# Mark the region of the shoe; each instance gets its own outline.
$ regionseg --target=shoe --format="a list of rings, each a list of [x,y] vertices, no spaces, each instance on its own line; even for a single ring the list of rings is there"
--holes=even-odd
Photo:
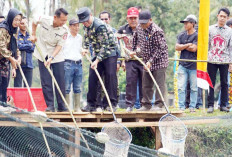
[[[96,112],[103,112],[102,108],[101,107],[97,107]]]
[[[92,112],[96,111],[96,108],[91,106],[89,104],[81,108],[82,112]]]
[[[113,110],[113,112],[116,112],[117,108],[118,107],[112,106]],[[108,106],[107,108],[106,106],[106,111],[107,111],[111,112],[111,108]]]
[[[213,107],[209,107],[207,111],[207,113],[213,113],[214,112],[214,108]]]
[[[191,113],[195,113],[196,112],[194,108],[189,108],[190,112]]]
[[[220,107],[220,111],[229,112],[229,109],[226,107]]]
[[[45,111],[46,112],[54,112],[55,110],[53,109],[55,108],[47,107]]]
[[[57,110],[57,112],[68,112],[68,109],[64,108],[66,109]]]
[[[152,108],[149,106],[142,106],[141,108],[136,111],[148,111]]]
[[[133,111],[133,107],[127,107],[126,112],[132,112]]]
[[[151,111],[162,111],[162,108],[157,106],[152,106],[150,110]]]

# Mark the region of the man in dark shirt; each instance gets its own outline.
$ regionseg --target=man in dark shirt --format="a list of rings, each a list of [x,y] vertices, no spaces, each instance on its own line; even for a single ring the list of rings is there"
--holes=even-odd
[[[27,21],[26,17],[23,17],[22,21],[20,23],[19,27],[20,29],[18,35],[18,47],[21,52],[21,58],[22,56],[21,65],[22,69],[27,81],[29,86],[31,87],[32,83],[33,67],[32,53],[34,52],[35,45],[29,40],[30,36],[28,32],[26,30],[27,25]],[[14,87],[22,87],[22,76],[19,70],[20,69],[16,69],[16,77],[14,80]],[[24,87],[26,87],[25,83],[24,82]]]
[[[96,68],[101,76],[104,71],[105,77],[105,86],[110,98],[110,100],[114,110],[116,110],[117,100],[117,75],[116,77],[117,63],[116,42],[115,42],[113,33],[104,22],[97,18],[92,16],[90,9],[86,7],[83,7],[78,10],[77,14],[79,18],[79,22],[84,24],[84,43],[83,45],[84,49],[82,53],[84,55],[88,53],[88,49],[90,44],[91,44],[93,50],[92,59],[93,63],[90,65],[89,74],[89,87],[87,97],[87,105],[81,111],[88,112],[95,111],[102,112],[103,105],[97,103],[97,90],[98,78],[94,70]],[[103,98],[103,103],[108,105],[107,98]]]
[[[141,51],[141,55],[144,61],[154,77],[161,91],[161,93],[165,98],[166,88],[166,83],[165,85],[166,77],[166,71],[168,64],[168,47],[165,39],[163,30],[153,23],[151,18],[151,14],[149,10],[144,10],[139,13],[139,21],[140,25],[138,26],[136,31],[133,37],[133,51],[134,51],[140,47]],[[143,89],[142,107],[137,111],[149,111],[147,110],[156,111],[161,110],[163,106],[163,102],[159,93],[157,89],[155,95],[155,104],[152,108],[151,102],[153,97],[154,89],[154,84],[148,72],[144,70],[143,74],[143,78],[142,91]],[[132,56],[140,53],[139,52],[131,54]]]
[[[196,64],[195,62],[181,62],[183,61],[179,62],[178,75],[178,89],[179,107],[181,110],[185,110],[185,109],[186,87],[189,80],[190,86],[190,102],[189,106],[190,112],[195,112],[195,110],[197,99],[198,90],[197,85]],[[194,27],[195,26],[197,22],[197,18],[193,15],[188,15],[184,20],[179,22],[184,23],[184,25],[185,31],[180,33],[177,38],[177,41],[175,49],[178,51],[181,51],[180,59],[185,59],[196,60],[197,58],[197,39],[198,35]]]
[[[137,81],[139,81],[139,92],[140,102],[142,99],[142,81],[143,69],[143,65],[138,61],[132,58],[127,54],[122,54],[123,57],[125,57],[126,61],[122,63],[122,67],[125,68],[126,68],[126,97],[127,112],[131,112],[136,101],[137,87]],[[120,29],[118,31],[119,34],[123,34],[124,37],[122,38],[125,44],[126,48],[129,48],[127,49],[132,50],[132,47],[133,35],[135,31],[138,24],[138,20],[139,12],[137,8],[133,7],[132,7],[128,9],[127,16],[127,20],[128,24],[125,25],[120,27]],[[137,56],[140,57],[142,56]]]

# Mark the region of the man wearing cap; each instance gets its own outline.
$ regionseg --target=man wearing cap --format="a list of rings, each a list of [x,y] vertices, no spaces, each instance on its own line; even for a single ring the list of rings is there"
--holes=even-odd
[[[114,110],[116,110],[117,100],[117,78],[116,74],[117,64],[116,44],[112,30],[104,22],[97,18],[92,16],[90,9],[86,7],[78,9],[77,13],[80,23],[83,23],[84,27],[84,41],[83,46],[84,48],[82,54],[85,55],[88,53],[89,44],[91,44],[93,49],[92,59],[93,63],[91,63],[89,73],[89,84],[87,96],[87,106],[83,107],[82,111],[88,112],[95,111],[102,112],[102,108],[109,105],[106,98],[103,99],[103,105],[97,103],[96,99],[97,97],[97,90],[98,78],[94,70],[96,68],[101,76],[104,71],[105,77],[105,86],[107,91],[109,95],[110,100]]]
[[[138,61],[129,56],[129,54],[121,54],[125,56],[123,57],[127,60],[122,63],[122,67],[126,69],[126,98],[125,96],[127,108],[126,112],[131,112],[133,109],[134,105],[136,101],[137,87],[137,83],[139,80],[139,92],[140,102],[142,99],[142,81],[143,69],[143,65]],[[128,9],[127,14],[127,20],[128,24],[124,25],[119,28],[118,33],[122,35],[122,38],[118,40],[123,40],[127,49],[132,50],[132,46],[133,34],[135,33],[137,25],[138,25],[138,20],[139,12],[137,8],[133,7],[132,7]],[[137,57],[141,57],[139,53]]]
[[[232,41],[231,43],[232,36],[232,32],[231,28],[226,25],[226,23],[230,15],[230,11],[226,8],[222,8],[218,10],[217,20],[217,24],[211,25],[209,28],[209,40],[208,57],[208,61],[215,62],[220,62],[218,63],[208,63],[207,68],[208,73],[212,82],[213,86],[215,85],[217,71],[218,71],[219,68],[220,75],[221,91],[221,102],[220,111],[229,112],[229,110],[226,106],[226,104],[228,100],[228,86],[227,82],[228,74],[228,69],[231,73],[232,65],[232,64],[225,64],[225,62],[232,62]],[[208,97],[208,105],[209,107],[207,112],[209,113],[213,113],[214,109],[214,88],[210,87],[210,89]]]
[[[79,33],[78,35],[79,29],[79,20],[74,18],[69,21],[69,33],[67,37],[67,39],[63,48],[63,52],[65,60],[64,64],[65,76],[65,98],[68,104],[70,104],[70,96],[71,86],[72,84],[74,96],[73,99],[74,101],[73,106],[73,110],[76,112],[80,112],[80,106],[81,106],[80,102],[81,94],[82,74],[82,57],[81,53],[82,43],[82,37]]]
[[[180,61],[179,63],[178,74],[178,91],[179,103],[179,107],[181,110],[185,110],[185,109],[186,87],[189,80],[190,86],[190,102],[189,106],[190,112],[194,112],[195,110],[197,99],[198,89],[197,85],[196,64],[195,62],[184,62]],[[181,51],[180,58],[181,59],[197,60],[197,41],[198,35],[194,27],[196,27],[195,26],[197,22],[197,18],[193,15],[189,15],[182,21],[180,21],[180,23],[184,23],[184,27],[185,31],[180,33],[177,38],[177,42],[175,48],[177,51]]]
[[[55,11],[54,17],[48,17],[42,16],[34,20],[32,24],[32,34],[31,39],[34,43],[37,40],[36,35],[36,30],[38,25],[40,25],[39,33],[38,38],[37,44],[40,49],[42,53],[42,57],[36,46],[34,55],[38,60],[40,75],[41,82],[43,93],[47,107],[46,111],[54,111],[54,99],[53,90],[52,79],[46,67],[52,68],[53,73],[56,80],[60,88],[63,95],[65,95],[65,91],[64,70],[64,55],[60,52],[67,38],[67,28],[63,26],[67,22],[68,13],[65,9],[60,8]],[[58,111],[62,112],[67,110],[58,90],[55,88],[56,97],[58,106]],[[45,62],[43,61],[45,58]]]
[[[151,14],[149,10],[144,10],[139,13],[139,21],[140,25],[138,26],[136,31],[133,37],[133,52],[140,47],[141,51],[141,56],[157,82],[162,94],[165,98],[166,88],[166,83],[165,85],[166,77],[166,71],[168,64],[168,47],[165,39],[163,30],[153,23],[151,18]],[[160,110],[163,105],[163,102],[157,88],[155,94],[155,104],[152,108],[151,102],[153,97],[154,89],[154,84],[148,72],[144,70],[143,74],[143,78],[142,91],[143,89],[142,107],[137,111],[149,111],[147,110],[155,111]],[[139,54],[135,52],[131,54],[131,56]]]

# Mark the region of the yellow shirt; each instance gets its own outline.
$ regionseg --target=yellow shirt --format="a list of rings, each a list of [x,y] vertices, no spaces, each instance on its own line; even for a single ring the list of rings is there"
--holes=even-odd
[[[57,27],[53,27],[53,17],[40,16],[39,18],[34,20],[35,25],[36,24],[39,24],[39,29],[37,37],[37,44],[41,50],[42,52],[42,56],[45,58],[47,55],[48,57],[52,55],[56,46],[58,45],[63,47],[67,38],[67,33],[68,35],[67,29],[65,26]],[[54,60],[52,60],[52,63],[55,63],[64,61],[64,56],[62,52],[60,51],[54,58]],[[40,54],[37,49],[36,47],[35,49],[34,56],[41,61],[43,61],[43,60]]]

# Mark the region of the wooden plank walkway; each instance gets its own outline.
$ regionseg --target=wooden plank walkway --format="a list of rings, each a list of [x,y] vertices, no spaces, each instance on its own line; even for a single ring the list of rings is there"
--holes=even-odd
[[[150,127],[153,134],[154,134],[155,138],[155,143],[156,147],[154,148],[158,149],[162,146],[161,143],[161,137],[158,126],[159,119],[164,115],[167,113],[165,111],[153,112],[141,112],[135,111],[130,113],[124,112],[115,112],[118,122],[122,123],[125,126],[129,128],[142,127]],[[75,113],[74,111],[73,115],[76,120],[79,128],[100,128],[104,126],[106,124],[113,121],[114,120],[111,112],[105,112],[101,113],[97,112],[87,113],[89,112]],[[66,125],[72,126],[75,127],[71,117],[69,113],[67,112],[46,112],[48,118],[53,119]],[[37,127],[39,127],[39,126],[38,122],[33,119],[29,114],[16,113],[12,113],[11,115],[31,124]],[[201,124],[218,123],[220,119],[200,119],[198,120],[183,120],[183,122],[187,125]],[[23,125],[14,121],[1,121],[0,126],[14,126],[18,127]],[[186,116],[184,115],[186,114],[181,111],[175,111],[171,112],[171,114],[177,116],[175,117],[179,117]],[[54,127],[54,123],[48,122],[44,122],[43,125],[45,127]],[[64,125],[60,125],[56,122],[55,127],[64,127]],[[1,119],[5,116],[0,116]]]

